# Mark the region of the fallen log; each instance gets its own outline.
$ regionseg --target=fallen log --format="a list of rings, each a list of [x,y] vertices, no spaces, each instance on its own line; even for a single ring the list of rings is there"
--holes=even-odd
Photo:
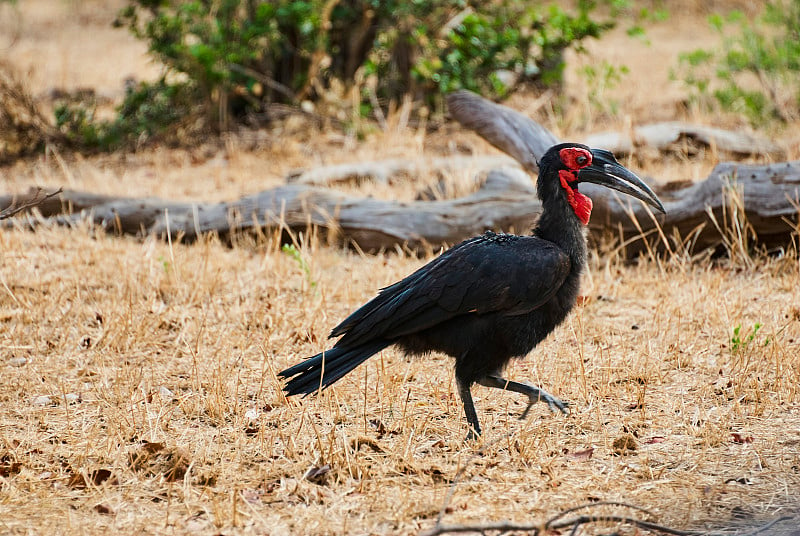
[[[719,152],[742,156],[769,156],[777,158],[784,158],[784,151],[776,144],[763,138],[743,132],[738,132],[700,125],[671,121],[632,127],[629,132],[603,132],[590,135],[584,141],[588,146],[603,148],[618,154],[630,154],[646,147],[661,152],[677,149],[682,151],[686,148],[695,149],[699,146],[715,149]]]
[[[256,228],[280,228],[299,232],[315,225],[333,232],[345,243],[353,243],[366,252],[389,248],[401,243],[413,248],[451,244],[489,229],[523,232],[529,229],[541,208],[529,176],[519,169],[508,167],[491,171],[480,189],[471,195],[449,200],[401,202],[352,196],[328,188],[291,184],[268,190],[230,202],[216,203],[172,202],[157,198],[135,199],[111,197],[66,190],[58,196],[60,207],[55,205],[52,197],[37,207],[42,216],[2,221],[5,227],[23,225],[32,228],[42,224],[73,224],[85,219],[109,232],[137,235],[153,234],[178,240],[193,241],[199,234],[214,233],[224,237]],[[654,217],[643,204],[620,199],[613,192],[586,184],[581,187],[595,202],[589,231],[597,236],[610,230],[626,242],[638,236],[652,236],[657,248],[676,247],[685,239],[692,237],[691,251],[720,246],[727,226],[749,223],[754,239],[770,247],[786,245],[797,230],[797,220],[800,203],[800,161],[762,166],[727,163],[718,165],[706,180],[680,190],[660,193],[668,214]],[[642,250],[644,243],[633,241],[627,247],[631,256]],[[745,207],[736,222],[731,221],[733,205]],[[663,238],[655,234],[657,220],[664,231]],[[27,196],[18,196],[16,203],[27,203]],[[8,206],[9,199],[0,197],[0,206]]]
[[[103,196],[68,190],[59,195],[64,206],[81,207],[79,212],[65,213],[46,201],[38,207],[41,216],[0,222],[6,227],[21,225],[31,229],[44,224],[68,225],[88,221],[108,232],[137,235],[154,234],[176,240],[192,241],[202,234],[213,233],[223,236],[259,228],[305,231],[311,224],[331,231],[347,243],[353,243],[367,252],[402,244],[415,248],[430,245],[451,244],[489,229],[513,229],[523,232],[531,226],[541,208],[528,175],[518,168],[507,167],[491,171],[480,189],[469,196],[448,200],[400,202],[354,196],[323,187],[292,184],[281,186],[230,202],[216,203],[172,202],[156,198],[135,199]],[[24,203],[27,196],[18,196],[14,202]],[[8,198],[0,198],[0,207],[8,204]]]
[[[466,169],[476,171],[484,171],[508,165],[515,165],[515,161],[507,156],[499,155],[487,155],[485,156],[455,156],[424,159],[392,159],[331,165],[290,173],[287,178],[287,182],[321,186],[325,186],[369,180],[381,183],[387,183],[398,178],[405,179],[433,170],[441,173]]]
[[[525,116],[509,108],[492,102],[472,92],[461,90],[448,95],[447,102],[451,116],[464,126],[474,131],[490,143],[516,160],[534,176],[538,173],[538,160],[551,146],[561,141],[545,127]]]
[[[405,202],[358,197],[315,185],[293,183],[223,203],[177,202],[154,198],[134,199],[105,196],[68,190],[37,205],[38,216],[14,217],[0,222],[6,228],[20,224],[31,229],[44,224],[71,225],[83,219],[110,232],[138,235],[154,234],[188,242],[207,232],[225,237],[257,228],[303,231],[312,225],[326,229],[346,244],[354,244],[366,251],[389,249],[399,244],[414,248],[451,244],[488,229],[527,232],[540,208],[530,176],[518,168],[504,167],[491,171],[479,191],[457,199]],[[642,203],[620,199],[613,191],[587,184],[580,186],[595,201],[589,232],[596,236],[611,231],[627,244],[626,253],[633,256],[647,246],[691,252],[726,244],[728,230],[744,234],[744,239],[774,247],[787,246],[797,235],[800,194],[800,161],[769,165],[719,164],[706,180],[677,190],[657,189],[668,214],[653,216]],[[448,99],[454,117],[518,161],[530,174],[537,171],[536,159],[558,139],[544,127],[514,111],[467,92],[457,92]],[[0,197],[0,208],[18,206],[32,200],[24,195]]]
[[[621,199],[612,191],[590,184],[581,185],[581,190],[593,199],[594,205],[589,230],[595,234],[614,228],[621,241],[629,243],[627,253],[635,256],[646,246],[643,240],[634,241],[637,236],[649,236],[661,229],[661,234],[653,237],[653,246],[660,250],[676,248],[691,253],[724,245],[732,226],[746,227],[744,240],[771,248],[788,246],[797,238],[800,213],[800,161],[764,165],[749,165],[730,162],[718,164],[704,181],[674,191],[670,185],[652,185],[664,203],[666,214],[654,217],[644,204]],[[512,156],[533,174],[538,170],[536,159],[547,146],[559,140],[541,125],[517,112],[487,100],[471,92],[459,91],[447,97],[451,115],[502,151]]]
[[[787,247],[797,238],[800,212],[800,161],[764,165],[750,165],[728,162],[717,165],[706,180],[681,189],[665,192],[655,188],[665,206],[666,214],[654,216],[642,203],[623,204],[622,199],[602,195],[599,187],[587,184],[580,188],[595,201],[590,226],[593,232],[616,228],[621,239],[627,241],[637,236],[651,235],[656,249],[694,253],[708,248],[729,247],[732,237],[741,234],[742,246],[746,248],[757,244],[769,248]],[[641,241],[631,243],[628,255],[636,255],[646,245]]]

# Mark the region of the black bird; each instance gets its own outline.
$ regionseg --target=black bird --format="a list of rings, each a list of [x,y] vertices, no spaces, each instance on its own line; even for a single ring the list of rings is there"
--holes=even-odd
[[[542,389],[531,384],[503,379],[500,373],[512,357],[523,357],[561,323],[576,303],[581,273],[586,262],[587,248],[584,226],[589,222],[592,200],[577,190],[580,182],[591,182],[629,194],[664,212],[662,204],[649,187],[616,160],[611,152],[573,143],[563,143],[550,148],[539,161],[537,192],[542,202],[542,213],[530,237],[489,232],[458,244],[402,280],[381,290],[378,295],[353,313],[331,331],[330,338],[342,336],[333,347],[278,373],[282,378],[291,378],[283,388],[287,395],[310,394],[331,385],[374,354],[393,344],[411,354],[425,354],[435,350],[455,357],[455,375],[470,430],[468,439],[480,435],[481,431],[471,394],[472,383],[528,395],[529,403],[521,418],[525,417],[533,403],[544,400],[553,411],[566,412],[566,404]]]

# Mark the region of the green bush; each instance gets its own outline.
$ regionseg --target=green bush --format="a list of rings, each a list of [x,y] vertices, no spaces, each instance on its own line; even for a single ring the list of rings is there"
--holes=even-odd
[[[597,37],[613,23],[593,21],[594,1],[579,0],[574,11],[513,0],[388,0],[275,0],[268,2],[249,0],[130,0],[115,22],[148,43],[150,53],[166,65],[166,77],[156,84],[142,86],[128,94],[115,122],[95,124],[90,113],[73,106],[59,110],[59,126],[90,144],[113,146],[152,135],[187,113],[196,113],[207,128],[222,130],[245,117],[259,117],[273,103],[298,105],[304,102],[340,102],[338,113],[355,103],[361,115],[370,114],[376,106],[385,110],[410,95],[417,104],[440,110],[443,94],[460,88],[470,89],[492,99],[504,98],[526,81],[550,86],[562,80],[564,51],[589,37]],[[196,99],[196,107],[186,105],[189,94]]]
[[[681,71],[680,75],[693,91],[693,98],[708,105],[714,102],[726,110],[744,115],[755,125],[771,120],[787,122],[800,117],[800,0],[768,1],[762,15],[752,21],[736,10],[726,17],[715,15],[709,18],[711,26],[724,37],[721,50],[698,50],[680,55]],[[738,25],[737,31],[732,34],[726,30],[732,25]]]
[[[181,121],[191,117],[197,97],[189,84],[167,83],[163,78],[153,83],[141,83],[127,87],[123,102],[116,110],[116,117],[112,120],[100,120],[95,118],[96,107],[94,101],[70,100],[58,103],[54,110],[57,128],[64,134],[67,140],[78,146],[108,151],[123,146],[130,146],[161,137],[175,138],[176,131],[181,125]]]
[[[555,5],[545,8],[512,1],[487,3],[480,12],[480,2],[453,25],[450,11],[435,20],[435,25],[429,24],[430,14],[418,13],[418,21],[411,33],[412,42],[416,44],[415,60],[410,70],[416,84],[410,88],[423,95],[443,94],[459,89],[468,89],[494,99],[502,98],[511,93],[522,81],[534,81],[546,86],[561,82],[564,66],[563,51],[588,37],[598,37],[602,31],[611,27],[610,23],[595,23],[589,16],[595,5],[589,2],[578,2],[578,14],[572,15]],[[451,5],[458,2],[439,2],[440,4]],[[389,97],[396,98],[398,94],[388,93]]]

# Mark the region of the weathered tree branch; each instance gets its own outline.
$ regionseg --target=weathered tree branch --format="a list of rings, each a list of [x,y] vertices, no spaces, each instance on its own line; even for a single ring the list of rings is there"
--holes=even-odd
[[[653,532],[678,536],[685,536],[714,535],[711,531],[682,530],[627,516],[613,515],[580,515],[573,517],[566,517],[577,511],[610,506],[631,509],[653,516],[647,510],[630,504],[615,501],[601,502],[581,504],[558,513],[546,521],[540,522],[514,523],[506,521],[478,524],[468,524],[446,525],[441,523],[441,518],[437,519],[436,524],[430,529],[422,532],[419,536],[438,536],[443,534],[476,533],[486,534],[490,532],[504,533],[511,531],[527,532],[535,536],[568,528],[572,529],[571,534],[575,534],[578,528],[583,525],[595,523],[610,523],[625,524]],[[780,522],[792,520],[792,516],[781,516],[749,531],[741,534],[741,536],[754,536],[771,528]]]
[[[628,132],[604,132],[591,135],[583,141],[588,145],[606,149],[618,154],[631,154],[643,148],[649,148],[661,152],[676,148],[683,149],[683,143],[691,147],[698,146],[713,147],[719,151],[739,155],[765,155],[783,159],[784,152],[778,145],[768,140],[743,132],[737,132],[699,125],[673,121],[656,123],[634,127]]]
[[[49,199],[53,198],[62,193],[63,189],[59,187],[56,191],[42,195],[42,188],[36,188],[33,194],[27,196],[25,200],[18,203],[14,201],[8,204],[6,208],[0,210],[0,221],[10,218],[21,212],[28,210],[43,203]]]
[[[356,182],[365,179],[388,184],[392,178],[406,178],[430,170],[443,172],[464,169],[483,171],[508,165],[515,166],[515,161],[507,156],[497,155],[485,156],[455,156],[424,159],[393,159],[330,165],[292,173],[287,178],[288,182],[308,185],[327,186],[342,183]]]
[[[516,167],[503,167],[490,172],[483,186],[476,193],[457,199],[403,202],[358,197],[311,184],[292,183],[229,202],[215,203],[175,202],[156,198],[128,199],[66,190],[52,199],[36,200],[41,217],[0,221],[6,227],[22,224],[32,228],[44,224],[70,225],[83,218],[108,231],[136,235],[150,234],[192,241],[204,233],[216,233],[223,237],[257,227],[301,231],[313,224],[329,230],[347,244],[353,243],[367,252],[404,244],[411,248],[455,243],[488,229],[527,232],[540,210],[531,177]],[[719,164],[705,181],[678,190],[658,189],[668,214],[653,216],[643,204],[591,184],[582,184],[580,189],[595,201],[589,230],[595,235],[612,231],[626,244],[625,253],[633,256],[647,246],[691,252],[726,244],[726,227],[745,232],[745,239],[772,247],[787,246],[797,235],[800,200],[800,161],[766,165]],[[542,126],[516,112],[468,92],[457,92],[448,99],[454,117],[515,159],[532,174],[537,170],[536,160],[558,139]],[[381,169],[380,163],[364,163],[336,170],[331,177],[307,173],[303,182],[316,183],[351,177]],[[33,190],[26,196],[0,196],[0,208],[31,201],[39,195]],[[391,162],[388,167],[400,174],[415,167]],[[476,167],[486,165],[480,158]],[[640,238],[648,236],[649,245]]]
[[[32,228],[47,222],[66,225],[85,219],[109,232],[140,235],[153,233],[165,237],[168,230],[172,239],[195,240],[199,234],[215,232],[222,236],[258,227],[303,230],[310,224],[334,231],[347,243],[354,242],[362,249],[372,251],[404,243],[413,248],[429,244],[437,245],[455,242],[489,228],[526,230],[530,227],[540,207],[527,174],[516,168],[501,168],[490,173],[482,187],[472,195],[452,200],[401,202],[351,196],[330,189],[303,185],[285,185],[228,203],[190,203],[172,202],[156,198],[130,199],[101,196],[68,190],[63,192],[59,204],[43,203],[38,209],[47,220],[28,218],[23,223]],[[63,207],[74,207],[71,214],[62,215]],[[7,221],[5,226],[13,226],[15,222]],[[7,200],[0,197],[0,207]]]
[[[684,531],[629,517],[609,515],[610,516],[581,516],[564,520],[553,524],[520,524],[508,522],[501,522],[471,525],[438,525],[428,531],[421,533],[421,536],[438,536],[442,534],[475,533],[485,534],[490,531],[501,533],[512,531],[528,532],[535,536],[549,530],[555,530],[578,527],[582,525],[601,522],[627,524],[650,531],[679,536],[700,536],[704,532]]]
[[[652,217],[644,204],[627,199],[623,200],[608,190],[591,184],[581,185],[581,189],[594,200],[590,229],[594,232],[616,228],[622,241],[628,241],[639,235],[647,235],[657,230],[657,221],[664,233],[659,245],[665,247],[671,241],[692,239],[684,248],[691,252],[718,246],[724,242],[709,213],[719,222],[729,222],[728,207],[735,202],[744,208],[743,217],[752,228],[756,241],[768,247],[786,246],[796,236],[800,206],[800,161],[766,165],[744,165],[736,163],[724,163],[717,166],[706,180],[674,192],[657,191],[665,203],[666,214]],[[501,150],[512,156],[531,172],[535,170],[535,160],[558,139],[538,123],[508,108],[498,105],[472,93],[461,91],[448,96],[452,116]],[[645,244],[640,241],[629,243],[628,254],[637,254]]]
[[[728,162],[717,165],[706,180],[679,190],[659,193],[667,213],[654,218],[647,207],[641,203],[605,195],[597,185],[581,185],[581,190],[595,201],[590,227],[592,231],[617,228],[623,240],[657,230],[655,221],[674,245],[679,240],[691,240],[685,249],[691,252],[719,246],[724,242],[722,233],[732,230],[733,226],[749,226],[752,232],[748,240],[771,248],[788,245],[796,234],[800,209],[800,161],[763,165],[749,165]],[[641,244],[632,244],[631,254],[641,250]],[[743,207],[743,213],[734,214],[733,206]],[[710,215],[724,227],[717,230]],[[659,246],[666,246],[662,237]]]
[[[451,244],[489,229],[526,232],[541,209],[530,178],[519,169],[503,168],[490,172],[482,188],[469,196],[448,200],[401,202],[352,196],[326,188],[293,184],[279,187],[226,203],[173,202],[155,198],[126,199],[67,190],[38,204],[38,211],[54,224],[70,224],[84,218],[110,232],[139,235],[152,233],[166,237],[168,229],[172,239],[195,240],[199,234],[214,232],[222,236],[259,227],[304,230],[310,223],[333,231],[346,243],[352,242],[368,252],[404,243],[413,248],[429,245]],[[692,240],[684,249],[696,251],[722,244],[722,235],[709,217],[709,210],[722,226],[742,224],[731,220],[731,206],[735,201],[744,207],[744,216],[756,235],[752,238],[769,247],[786,245],[796,231],[800,192],[800,161],[762,166],[727,163],[718,165],[705,181],[677,191],[660,192],[668,214],[653,217],[644,204],[616,196],[614,192],[587,184],[580,186],[595,202],[589,230],[595,234],[614,231],[623,241],[650,234],[656,239],[656,220],[673,246],[679,238]],[[628,244],[628,254],[635,254],[645,246],[640,240]],[[26,196],[16,196],[15,203],[26,203],[38,195],[35,191]],[[25,225],[34,227],[49,220],[27,218]],[[0,206],[10,205],[13,199],[0,197]],[[7,227],[15,224],[11,219],[3,222]],[[664,238],[656,242],[664,247]]]
[[[451,115],[464,126],[474,131],[494,146],[512,157],[520,163],[524,169],[535,175],[538,171],[537,160],[553,145],[560,141],[553,133],[538,123],[509,108],[492,102],[474,93],[462,90],[449,95],[447,101]]]

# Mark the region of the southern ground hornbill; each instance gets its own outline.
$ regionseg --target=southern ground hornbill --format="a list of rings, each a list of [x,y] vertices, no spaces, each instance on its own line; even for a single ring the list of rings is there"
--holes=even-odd
[[[592,208],[592,200],[577,190],[580,182],[589,182],[605,186],[633,196],[664,212],[663,206],[654,193],[633,173],[617,162],[612,153],[574,143],[565,143],[550,148],[540,160],[537,187],[543,210],[530,237],[489,232],[458,244],[402,280],[381,290],[378,295],[353,313],[331,331],[330,337],[342,336],[333,347],[280,372],[281,377],[290,378],[283,389],[288,395],[309,394],[328,387],[374,354],[393,344],[411,354],[425,354],[434,350],[455,357],[455,376],[472,438],[481,433],[471,394],[473,383],[525,394],[529,400],[523,419],[534,402],[545,401],[552,410],[566,412],[566,404],[540,388],[527,383],[506,380],[499,375],[511,358],[524,356],[563,321],[576,302],[581,274],[586,261],[587,248],[585,230]]]

